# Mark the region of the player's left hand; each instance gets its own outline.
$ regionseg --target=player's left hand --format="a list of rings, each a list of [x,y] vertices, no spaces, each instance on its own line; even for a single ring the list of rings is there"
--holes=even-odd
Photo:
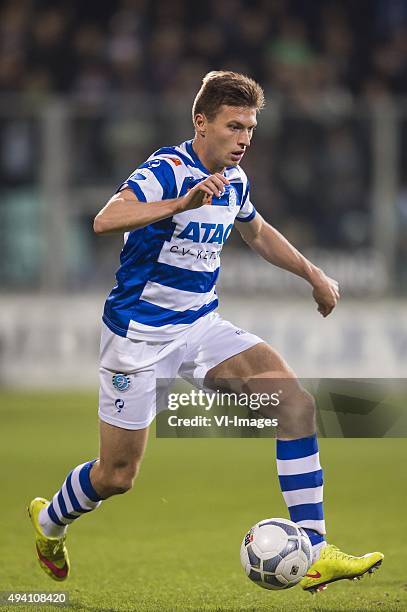
[[[318,280],[313,285],[313,297],[318,306],[318,312],[320,312],[323,317],[327,317],[334,309],[340,297],[338,282],[322,273]]]

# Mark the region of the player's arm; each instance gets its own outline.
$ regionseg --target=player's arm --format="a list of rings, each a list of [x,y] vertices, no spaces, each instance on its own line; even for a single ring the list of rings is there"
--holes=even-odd
[[[154,202],[140,202],[130,188],[126,188],[113,196],[94,218],[94,231],[98,234],[107,234],[119,232],[126,232],[141,228],[155,222],[181,212],[199,207],[206,204],[211,204],[212,196],[219,197],[225,185],[230,183],[221,173],[216,173],[194,186],[188,193],[181,197]]]
[[[253,220],[249,222],[236,224],[243,239],[252,249],[266,260],[274,265],[293,273],[309,282],[313,289],[313,296],[318,305],[318,311],[325,317],[330,314],[336,305],[340,296],[337,282],[326,275],[323,271],[313,264],[298,251],[284,236],[268,223],[257,213]]]

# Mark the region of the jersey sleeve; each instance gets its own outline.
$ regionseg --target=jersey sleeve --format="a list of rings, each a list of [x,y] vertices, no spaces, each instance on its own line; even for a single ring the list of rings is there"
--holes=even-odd
[[[174,172],[169,162],[165,159],[156,158],[149,160],[140,166],[130,175],[128,179],[121,184],[116,193],[117,193],[127,188],[131,189],[139,201],[146,202],[154,202],[177,197],[177,185]]]
[[[242,222],[249,222],[254,218],[256,214],[256,210],[254,206],[250,200],[250,185],[248,180],[247,183],[246,188],[242,199],[242,203],[240,207],[240,210],[235,219]]]

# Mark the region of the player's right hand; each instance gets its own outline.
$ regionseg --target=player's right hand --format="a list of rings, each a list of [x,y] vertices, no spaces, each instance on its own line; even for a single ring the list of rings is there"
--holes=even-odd
[[[198,208],[206,204],[210,205],[212,202],[212,196],[220,197],[224,191],[225,185],[229,185],[229,181],[222,173],[216,173],[211,175],[193,187],[186,195],[181,198],[181,211]]]
[[[314,299],[318,305],[318,312],[325,318],[331,313],[336,306],[338,301],[340,298],[339,285],[337,281],[329,277],[322,272],[319,277],[318,281],[314,282],[313,287],[313,295]]]

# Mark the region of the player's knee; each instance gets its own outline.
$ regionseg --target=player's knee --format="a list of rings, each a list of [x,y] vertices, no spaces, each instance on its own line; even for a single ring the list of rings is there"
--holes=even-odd
[[[299,405],[301,411],[306,415],[313,417],[315,413],[315,401],[313,396],[306,390],[302,389],[300,394]]]
[[[300,437],[309,431],[314,431],[315,427],[315,404],[313,396],[308,392],[302,388],[298,388],[292,393],[283,398],[277,409],[277,415],[280,428],[290,434],[299,436]]]
[[[308,392],[302,389],[299,395],[295,411],[295,418],[302,431],[304,428],[304,431],[314,431],[315,427],[315,404],[313,396]]]
[[[282,395],[280,400],[279,407],[285,410],[288,408],[292,411],[294,411],[299,414],[313,414],[315,410],[315,402],[313,396],[309,392],[302,388],[297,386],[297,387]]]

